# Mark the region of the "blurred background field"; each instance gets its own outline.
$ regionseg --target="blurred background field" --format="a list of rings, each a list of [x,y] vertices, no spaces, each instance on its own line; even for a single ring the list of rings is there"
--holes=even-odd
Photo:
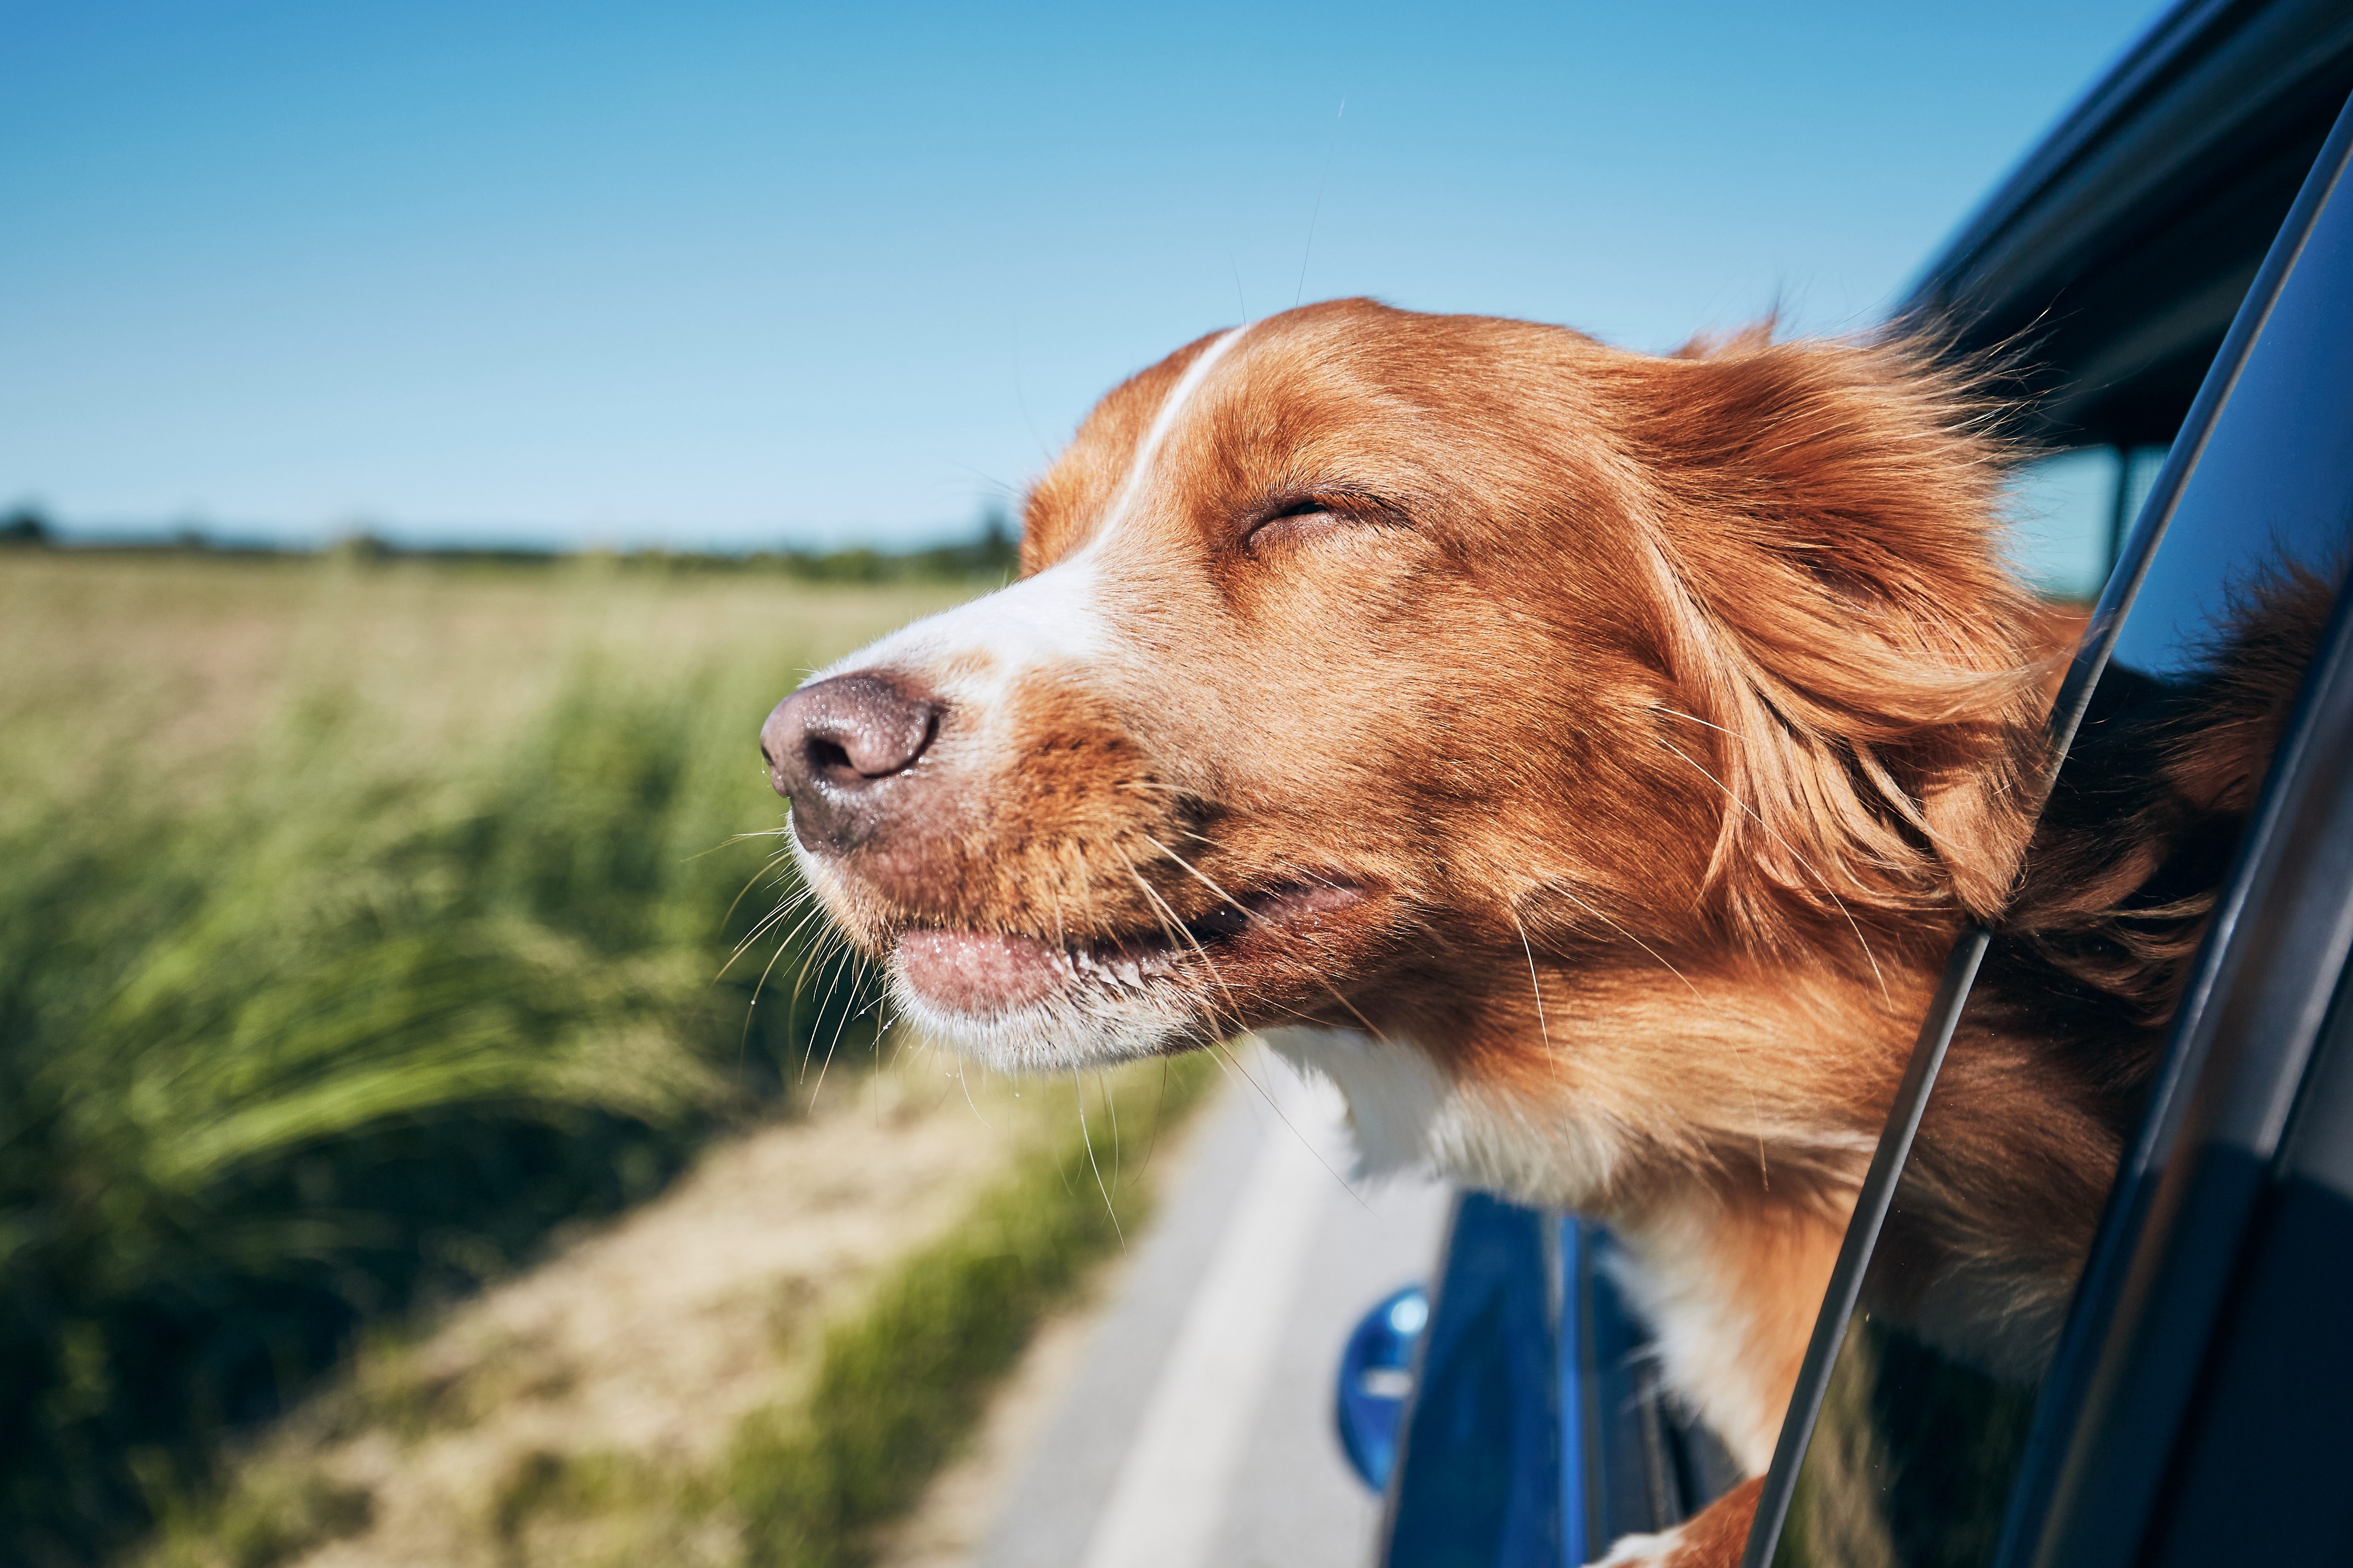
[[[1021,1170],[1088,1166],[1064,1086],[1060,1116],[984,1115],[937,1067],[902,1065],[934,1091],[872,1078],[873,993],[788,921],[771,927],[721,979],[727,957],[794,889],[775,858],[783,815],[754,751],[760,718],[807,670],[895,624],[974,592],[971,579],[815,584],[782,573],[587,558],[524,564],[406,561],[367,551],[263,556],[0,550],[0,1561],[38,1565],[106,1562],[166,1519],[165,1558],[259,1568],[375,1529],[383,1467],[330,1473],[286,1454],[385,1426],[406,1442],[495,1394],[469,1371],[486,1357],[528,1384],[533,1362],[433,1340],[448,1305],[579,1238],[582,1227],[662,1193],[720,1135],[819,1127],[826,1092],[899,1121],[932,1121],[945,1093],[986,1137],[930,1139],[944,1184],[924,1203],[870,1203],[856,1247],[772,1268],[763,1328],[718,1337],[760,1363],[683,1447],[669,1424],[569,1422],[599,1454],[586,1470],[541,1437],[483,1449],[441,1512],[514,1562],[546,1516],[594,1512],[589,1494],[691,1501],[702,1561],[820,1562],[904,1499],[852,1459],[808,1460],[827,1441],[786,1395],[822,1388],[852,1281],[877,1291],[967,1214],[942,1193],[997,1203],[1006,1257],[1053,1289],[1101,1239],[1080,1206],[1040,1215]],[[342,1364],[351,1388],[311,1437],[266,1438],[263,1424]],[[547,1387],[593,1385],[596,1373],[551,1331],[534,1332]],[[848,1144],[824,1183],[839,1208],[867,1177]],[[824,1496],[780,1492],[765,1460],[790,1451],[788,1469]],[[945,1444],[962,1418],[946,1406],[907,1417]],[[808,1191],[777,1190],[776,1216],[823,1209]],[[274,1456],[248,1477],[221,1458],[259,1445]],[[999,1265],[950,1256],[927,1267],[985,1276]]]

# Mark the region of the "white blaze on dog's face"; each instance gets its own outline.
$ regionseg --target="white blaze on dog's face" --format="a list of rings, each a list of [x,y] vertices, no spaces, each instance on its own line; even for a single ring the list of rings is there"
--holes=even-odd
[[[1106,395],[1027,501],[1021,581],[839,660],[780,705],[762,734],[807,879],[860,947],[888,958],[896,997],[931,1032],[1007,1066],[1068,1066],[1195,1047],[1247,1028],[1306,1022],[1420,1041],[1455,1074],[1560,1076],[1582,1040],[1710,965],[1709,954],[1766,930],[1768,892],[1723,877],[1724,841],[1745,831],[1725,795],[1752,776],[1721,742],[1747,714],[1724,663],[1736,633],[1699,605],[1733,584],[1781,602],[1769,637],[1846,635],[1926,587],[1956,602],[1927,635],[1984,608],[1953,588],[1953,561],[1978,598],[2002,591],[1983,538],[1957,542],[1916,574],[1876,539],[1851,550],[1852,498],[1838,491],[1824,521],[1773,493],[1789,433],[1754,405],[1829,375],[1814,360],[1662,360],[1616,352],[1560,328],[1340,301],[1200,339]],[[1896,766],[1930,812],[1941,754],[1915,746]],[[1587,976],[1547,994],[1541,1020],[1529,981],[1538,964]],[[1859,668],[1883,685],[1889,638]]]

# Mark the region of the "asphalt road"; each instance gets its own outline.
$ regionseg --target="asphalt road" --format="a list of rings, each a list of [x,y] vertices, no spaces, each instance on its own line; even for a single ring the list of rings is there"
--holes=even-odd
[[[1078,1371],[1034,1443],[974,1558],[975,1568],[1353,1568],[1369,1563],[1380,1502],[1349,1470],[1332,1429],[1333,1378],[1343,1341],[1363,1312],[1397,1286],[1430,1277],[1451,1205],[1447,1190],[1419,1182],[1352,1189],[1337,1097],[1304,1084],[1270,1056],[1244,1056],[1251,1084],[1230,1087],[1172,1175],[1156,1225],[1134,1244],[1134,1261],[1097,1323]]]

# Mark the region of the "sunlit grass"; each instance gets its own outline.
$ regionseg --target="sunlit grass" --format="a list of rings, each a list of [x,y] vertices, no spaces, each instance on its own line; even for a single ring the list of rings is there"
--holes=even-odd
[[[364,1354],[353,1376],[236,1468],[229,1485],[176,1507],[136,1568],[274,1568],[344,1537],[340,1562],[434,1562],[450,1568],[850,1568],[870,1562],[936,1473],[968,1444],[997,1381],[1010,1369],[1043,1320],[1078,1296],[1091,1268],[1145,1225],[1169,1164],[1155,1150],[1220,1075],[1205,1055],[1071,1079],[1026,1079],[1026,1100],[1001,1080],[980,1085],[976,1104],[1002,1144],[991,1170],[944,1223],[809,1321],[792,1311],[776,1319],[769,1395],[721,1423],[691,1449],[631,1444],[628,1431],[522,1422],[484,1443],[482,1426],[513,1404],[572,1392],[567,1372],[519,1343],[470,1362],[434,1354],[431,1344],[378,1343]],[[463,1444],[476,1484],[434,1491],[433,1522],[419,1534],[418,1500],[379,1493],[411,1465],[447,1478],[451,1447]],[[898,1094],[929,1075],[913,1059],[897,1064]]]
[[[31,1564],[90,1563],[205,1477],[218,1433],[276,1408],[372,1319],[483,1279],[529,1254],[554,1224],[650,1193],[714,1125],[788,1095],[811,1041],[855,1053],[871,1029],[851,988],[785,1005],[807,952],[783,954],[784,990],[748,1005],[775,942],[717,982],[720,962],[791,884],[768,860],[782,816],[752,747],[760,717],[808,668],[961,590],[815,590],[777,578],[664,579],[583,567],[522,571],[0,556],[0,1560]]]

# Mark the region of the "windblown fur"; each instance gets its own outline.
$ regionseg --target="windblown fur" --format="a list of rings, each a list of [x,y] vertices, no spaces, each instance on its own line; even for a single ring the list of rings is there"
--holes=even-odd
[[[844,659],[773,715],[765,738],[807,878],[853,939],[891,963],[901,1005],[935,1034],[1008,1068],[1049,1069],[1201,1046],[1254,1028],[1345,1089],[1369,1167],[1406,1163],[1610,1219],[1632,1250],[1670,1381],[1753,1472],[1768,1456],[1848,1212],[1946,950],[1966,919],[2000,922],[1983,1011],[1921,1153],[1947,1202],[1902,1235],[1966,1305],[1937,1330],[1985,1362],[2042,1354],[2219,873],[2214,849],[2245,807],[2309,630],[2253,609],[2206,690],[2151,695],[2128,725],[2086,730],[2147,758],[2123,798],[2063,796],[2038,829],[2042,718],[2068,626],[2012,581],[1995,516],[2010,455],[1973,379],[1916,338],[1775,342],[1762,331],[1661,359],[1612,349],[1562,328],[1336,301],[1200,340],[1110,393],[1028,498],[1021,583]],[[1736,1557],[1752,1487],[1649,1556]],[[913,739],[867,765],[855,716],[813,730],[824,684]],[[2235,716],[2220,729],[2193,721],[2218,700]]]

